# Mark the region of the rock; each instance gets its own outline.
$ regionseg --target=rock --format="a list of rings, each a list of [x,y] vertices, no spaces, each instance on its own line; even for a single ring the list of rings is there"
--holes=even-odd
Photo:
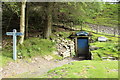
[[[91,46],[89,47],[91,51],[94,50],[96,50],[100,48],[95,46]]]
[[[3,68],[0,68],[0,72],[2,72]]]
[[[116,60],[115,59],[114,57],[108,57],[108,59],[112,60]]]
[[[3,46],[0,46],[0,50],[2,47]]]
[[[62,41],[59,39],[56,40],[58,44],[59,43]]]
[[[52,40],[52,42],[55,42],[55,40]]]
[[[70,55],[70,53],[71,52],[67,51],[63,53],[62,53],[64,58],[67,57],[71,56]]]
[[[57,37],[59,37],[59,34],[56,34]]]
[[[53,57],[49,55],[48,56],[46,55],[45,54],[44,59],[45,59],[49,61],[53,59]]]
[[[58,54],[58,52],[56,51],[54,51],[53,54]]]
[[[102,59],[107,59],[107,57],[102,57]]]
[[[35,58],[33,59],[36,61],[39,59]]]
[[[62,46],[67,49],[68,49],[70,48],[66,45]]]
[[[74,41],[63,39],[65,38],[61,38],[57,39],[57,46],[56,44],[57,48],[56,46],[59,56],[60,55],[65,58],[66,57],[70,56],[73,52],[74,54],[75,49],[74,48]],[[57,53],[56,52],[56,54],[57,54]]]
[[[106,41],[107,41],[107,38],[102,36],[100,37],[98,37],[98,41],[103,41],[101,42]]]
[[[65,45],[64,41],[63,43],[62,41],[61,45]]]

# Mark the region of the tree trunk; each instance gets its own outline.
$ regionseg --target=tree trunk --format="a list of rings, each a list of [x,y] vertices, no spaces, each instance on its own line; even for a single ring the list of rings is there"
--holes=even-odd
[[[46,19],[44,32],[44,38],[48,39],[50,37],[52,30],[51,32],[52,20],[52,14],[51,9],[52,11],[51,3],[48,3],[46,9]]]
[[[24,0],[22,3],[21,7],[21,11],[20,24],[20,32],[24,34],[25,32],[25,10],[26,4],[26,0]],[[20,39],[19,43],[22,44],[24,40],[24,35],[22,35],[21,37],[20,35]]]
[[[28,3],[26,3],[26,21],[25,25],[26,23],[25,32],[25,39],[28,38],[28,22],[29,17],[28,13],[29,15],[28,11],[29,13],[28,7]]]
[[[82,30],[82,23],[81,25],[81,32]]]

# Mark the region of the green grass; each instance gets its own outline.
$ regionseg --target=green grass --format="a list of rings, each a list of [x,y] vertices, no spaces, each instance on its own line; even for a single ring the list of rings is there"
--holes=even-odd
[[[101,58],[102,57],[109,57],[107,56],[112,57],[113,57],[117,59],[118,59],[119,52],[118,49],[118,44],[113,43],[109,42],[96,42],[91,44],[97,47],[101,47],[102,48],[92,51],[91,51],[93,55],[95,54],[99,54]],[[96,57],[96,56],[95,55],[95,57]]]
[[[8,62],[13,61],[12,58],[0,55],[0,59],[1,59],[0,63],[0,67],[1,67],[5,66]]]
[[[55,42],[49,41],[51,40],[36,38],[30,38],[26,40],[25,40],[23,44],[23,45],[18,44],[17,51],[18,56],[22,56],[22,59],[26,59],[31,58],[37,56],[51,55],[53,52],[54,51],[56,50],[55,46]],[[2,55],[0,52],[0,58],[2,58],[2,64],[0,64],[0,66],[3,66],[7,64],[8,62],[13,61],[12,56],[13,56],[12,52],[13,54],[12,49],[12,45],[7,45],[4,49],[3,47]],[[56,56],[55,54],[54,56]],[[19,57],[18,58],[19,60]]]
[[[71,33],[69,32],[57,32],[56,34],[62,35],[61,36],[61,37],[65,38],[69,37]]]
[[[93,54],[94,59],[97,60],[102,60],[97,56],[100,55],[100,57],[109,57],[107,56],[111,57],[118,58],[119,53],[118,48],[119,50],[118,41],[119,38],[115,37],[105,36],[105,34],[104,37],[108,38],[109,41],[105,42],[99,42],[97,41],[93,43],[90,43],[91,47],[92,46],[100,47],[101,48],[90,52],[94,53]],[[99,34],[93,34],[92,38],[93,40],[97,40],[98,37],[103,36],[103,35]]]
[[[44,78],[118,78],[118,70],[117,72],[118,68],[118,61],[90,61],[86,60],[88,61],[76,61],[69,64],[63,65],[62,67],[58,67],[49,71],[48,72],[48,73],[42,76],[38,76]]]
[[[12,47],[9,45],[4,48],[2,50],[0,54],[0,57],[1,61],[0,66],[5,66],[8,62],[13,61],[12,58]]]
[[[53,51],[56,50],[55,47],[55,43],[51,41],[46,39],[35,38],[32,38],[25,40],[23,44],[24,45],[17,45],[19,46],[18,49],[18,53],[23,56],[28,57],[37,56],[38,55],[42,56],[50,54],[52,54]]]
[[[118,9],[119,5],[117,4],[104,4],[102,5],[103,7],[102,11],[96,12],[99,14],[93,17],[95,17],[94,19],[91,17],[89,15],[87,19],[86,17],[86,22],[93,24],[102,25],[108,26],[111,27],[118,27],[118,22],[119,24],[118,17]],[[91,14],[91,15],[95,15],[93,14],[95,13]]]
[[[94,24],[95,24],[103,26],[104,24],[104,26],[113,27],[117,27],[118,23],[118,19],[114,20],[113,20],[109,18],[98,18],[95,20],[91,20],[91,19],[86,21],[89,23]]]

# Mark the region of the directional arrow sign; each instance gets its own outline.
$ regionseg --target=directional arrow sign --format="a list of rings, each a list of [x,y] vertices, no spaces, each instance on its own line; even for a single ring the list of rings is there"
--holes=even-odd
[[[16,35],[21,36],[19,35],[23,35],[23,33],[19,32],[17,32]]]
[[[7,32],[6,35],[13,35],[13,32]]]

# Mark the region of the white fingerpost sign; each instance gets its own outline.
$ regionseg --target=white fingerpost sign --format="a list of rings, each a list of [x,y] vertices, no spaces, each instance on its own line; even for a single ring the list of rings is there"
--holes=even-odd
[[[6,32],[6,35],[12,35],[13,37],[13,59],[16,60],[17,60],[17,45],[16,47],[17,41],[17,36],[23,35],[23,33],[19,32],[18,33],[16,29],[13,29],[13,32]]]

